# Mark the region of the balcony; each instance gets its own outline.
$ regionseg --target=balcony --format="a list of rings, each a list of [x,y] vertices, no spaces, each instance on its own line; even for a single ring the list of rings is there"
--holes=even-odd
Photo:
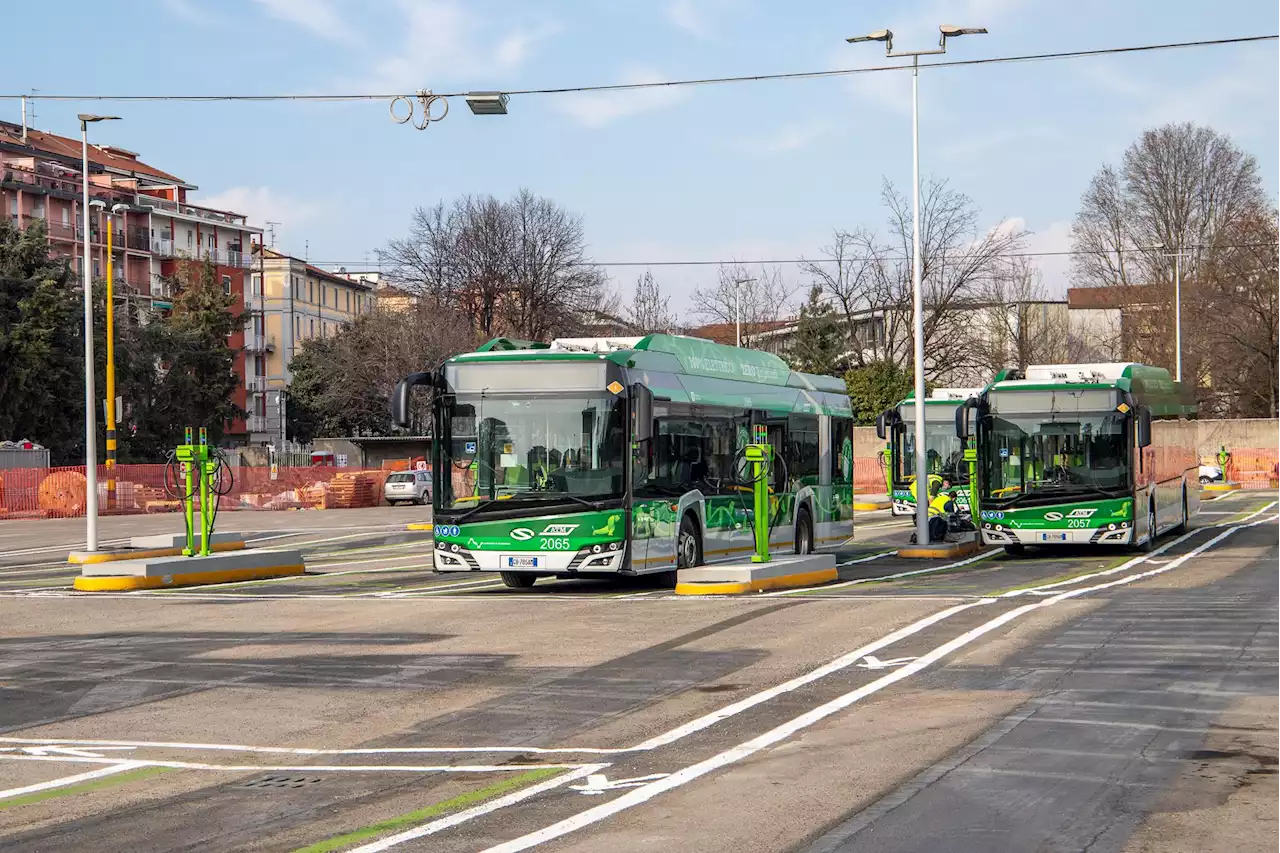
[[[131,229],[126,233],[125,244],[129,250],[144,252],[150,252],[150,240],[148,229],[140,227]]]
[[[243,302],[243,313],[250,314],[260,314],[263,310],[263,298],[259,296],[245,295]]]
[[[50,192],[65,197],[76,197],[80,195],[82,187],[79,178],[61,177],[15,164],[8,163],[0,165],[0,183],[6,186],[31,192]]]
[[[246,424],[249,431],[259,433],[266,432],[268,425],[268,421],[265,415],[249,415],[246,419]]]
[[[261,334],[245,333],[245,344],[244,348],[246,352],[259,353],[274,352],[276,347],[275,337]]]
[[[157,238],[150,241],[151,252],[161,257],[198,261],[211,260],[215,265],[235,267],[246,269],[251,266],[251,258],[240,251],[223,249],[186,249],[178,248],[172,240],[168,239]]]
[[[246,377],[245,385],[246,390],[253,393],[259,393],[267,391],[267,377],[251,375]]]
[[[246,227],[246,217],[221,212],[197,206],[175,202],[171,200],[143,194],[139,194],[134,197],[134,203],[140,206],[148,207],[157,212],[173,215],[192,218],[207,222],[238,228]]]

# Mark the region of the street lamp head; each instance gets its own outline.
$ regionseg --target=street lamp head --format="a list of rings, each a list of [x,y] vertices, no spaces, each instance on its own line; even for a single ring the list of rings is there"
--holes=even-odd
[[[89,203],[89,207],[99,210],[104,210],[106,206],[105,202],[100,199],[94,198]]]
[[[107,116],[92,114],[86,114],[82,113],[77,115],[78,120],[83,124],[114,120],[120,120],[121,117],[117,116]]]
[[[506,115],[509,98],[507,94],[499,92],[470,92],[463,96],[474,115]]]
[[[964,35],[981,34],[985,34],[988,32],[986,28],[966,28],[943,24],[939,28],[941,34],[940,41],[940,45],[945,48],[946,40],[952,38]]]
[[[130,209],[128,205],[120,203],[112,205],[111,212],[116,215],[122,215]]]
[[[892,45],[893,34],[891,30],[885,29],[875,31],[864,36],[852,37],[845,39],[849,43],[856,43],[874,41],[881,41],[886,43],[887,49],[891,49]]]

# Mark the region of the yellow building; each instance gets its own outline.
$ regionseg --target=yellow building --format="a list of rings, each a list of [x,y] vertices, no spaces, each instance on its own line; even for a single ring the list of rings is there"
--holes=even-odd
[[[267,248],[255,261],[245,302],[249,321],[246,325],[246,374],[251,442],[268,442],[281,438],[284,411],[287,401],[282,394],[293,380],[288,365],[305,340],[334,335],[342,325],[374,308],[373,284],[328,272],[302,260]]]

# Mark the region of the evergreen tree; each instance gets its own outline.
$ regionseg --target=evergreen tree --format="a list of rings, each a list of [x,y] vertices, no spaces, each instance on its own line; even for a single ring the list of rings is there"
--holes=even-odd
[[[28,438],[49,448],[55,465],[83,459],[83,346],[80,296],[68,263],[49,259],[44,224],[37,221],[24,231],[14,228],[8,220],[0,220],[0,440]]]
[[[816,285],[811,288],[808,301],[802,306],[791,351],[792,366],[796,369],[807,373],[840,376],[837,364],[843,351],[840,321],[830,304],[822,300],[822,288]]]
[[[888,362],[882,361],[851,369],[844,375],[856,425],[873,425],[879,414],[902,401],[913,392],[913,376],[911,371]]]

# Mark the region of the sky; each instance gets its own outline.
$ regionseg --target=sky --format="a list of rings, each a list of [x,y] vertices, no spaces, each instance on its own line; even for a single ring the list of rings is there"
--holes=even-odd
[[[421,130],[391,121],[387,99],[352,102],[34,102],[37,128],[75,136],[77,111],[111,112],[125,120],[95,127],[93,140],[138,151],[143,160],[199,186],[195,201],[275,222],[276,247],[327,266],[376,266],[375,250],[406,234],[413,208],[469,194],[512,195],[523,186],[583,217],[591,257],[602,263],[815,258],[835,229],[886,228],[880,187],[886,179],[909,191],[911,176],[910,73],[894,73],[621,92],[513,96],[506,117],[475,116],[455,97],[445,118]],[[273,0],[123,0],[114,4],[64,0],[55,8],[25,2],[5,11],[6,30],[50,35],[7,40],[0,57],[0,94],[328,94],[510,90],[868,67],[888,64],[880,44],[846,44],[845,37],[889,27],[902,51],[936,46],[938,25],[985,26],[990,34],[951,40],[946,59],[971,59],[1269,34],[1280,31],[1276,0],[1073,0],[805,0]],[[923,178],[941,178],[973,200],[983,228],[1012,224],[1029,230],[1028,250],[1052,253],[1070,248],[1070,224],[1090,177],[1147,129],[1173,120],[1208,124],[1257,157],[1268,194],[1277,197],[1280,78],[1276,41],[1253,44],[1066,60],[924,70],[920,77],[920,153]],[[652,267],[677,310],[688,310],[691,290],[715,281],[715,265]],[[1061,296],[1069,282],[1068,259],[1048,255],[1038,260],[1046,288]],[[610,277],[626,295],[644,268],[609,266]],[[19,121],[19,102],[2,100],[0,118]],[[783,271],[798,292],[805,284],[797,266]]]

